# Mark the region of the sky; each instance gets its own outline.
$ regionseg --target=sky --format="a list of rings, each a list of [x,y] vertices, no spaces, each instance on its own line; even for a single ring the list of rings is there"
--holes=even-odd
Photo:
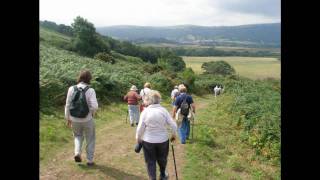
[[[280,0],[40,0],[40,20],[47,20],[55,22],[59,24],[71,25],[76,16],[80,16],[93,23],[97,27],[117,25],[161,26],[184,25],[221,26],[230,26],[248,24],[273,23],[277,23],[281,21],[281,4]]]

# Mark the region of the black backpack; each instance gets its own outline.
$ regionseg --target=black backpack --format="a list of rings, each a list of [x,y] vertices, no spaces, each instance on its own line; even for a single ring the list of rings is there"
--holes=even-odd
[[[186,102],[187,97],[188,96],[186,96],[181,104],[180,109],[181,109],[180,113],[185,116],[188,116],[189,112],[189,105],[187,101]]]
[[[76,84],[74,87],[74,91],[71,98],[70,111],[71,116],[79,118],[84,118],[88,115],[89,111],[89,108],[87,103],[85,94],[86,92],[89,88],[89,86],[85,87],[84,89],[80,88],[77,88]]]

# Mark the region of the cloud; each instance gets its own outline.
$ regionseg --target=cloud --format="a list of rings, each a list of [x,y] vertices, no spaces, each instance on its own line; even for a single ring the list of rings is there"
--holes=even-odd
[[[183,24],[188,24],[212,26],[225,25],[234,25],[260,23],[280,22],[280,0],[40,0],[40,20],[49,20],[69,25],[72,23],[74,18],[79,15],[87,19],[97,27],[101,26],[118,25],[133,25],[156,26],[163,26]]]
[[[281,1],[279,0],[214,0],[216,1],[211,1],[210,5],[212,5],[227,11],[231,12],[235,12],[247,14],[254,14],[267,17],[275,17],[280,18],[281,6]]]

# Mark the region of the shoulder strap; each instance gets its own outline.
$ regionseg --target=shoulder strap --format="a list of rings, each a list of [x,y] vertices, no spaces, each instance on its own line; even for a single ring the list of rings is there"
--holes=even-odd
[[[183,100],[184,101],[186,101],[187,97],[188,97],[186,93],[185,96]]]
[[[77,85],[75,85],[73,86],[74,90],[74,91],[78,90]]]
[[[84,88],[84,92],[85,92],[91,87],[87,86]]]

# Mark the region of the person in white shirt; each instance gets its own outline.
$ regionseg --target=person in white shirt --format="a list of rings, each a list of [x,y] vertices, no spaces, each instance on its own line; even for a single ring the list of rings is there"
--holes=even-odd
[[[151,90],[151,84],[148,82],[147,81],[144,85],[144,88],[140,91],[140,95],[142,99],[142,104],[140,106],[140,112],[142,112],[146,106],[143,102],[144,98]]]
[[[149,178],[153,180],[156,179],[156,163],[158,162],[160,169],[160,179],[165,179],[169,176],[166,172],[167,159],[169,150],[169,137],[167,128],[168,124],[171,128],[171,136],[170,140],[173,141],[176,139],[177,124],[174,121],[169,113],[165,108],[160,105],[161,97],[160,93],[152,89],[144,99],[144,103],[148,105],[148,106],[141,114],[138,126],[136,132],[136,139],[138,143],[142,143],[143,150]]]
[[[83,141],[83,136],[85,137],[87,145],[86,147],[87,159],[87,165],[89,166],[94,165],[93,159],[95,147],[95,124],[93,120],[93,117],[98,108],[98,104],[95,91],[93,88],[86,88],[90,83],[92,77],[90,72],[86,70],[81,71],[77,81],[78,85],[69,87],[66,100],[65,111],[65,118],[67,122],[68,127],[72,128],[74,137],[75,153],[74,158],[76,162],[82,162],[81,155],[81,149]],[[75,89],[73,88],[83,89],[87,89],[85,93],[87,104],[89,109],[89,113],[86,117],[82,118],[73,117],[70,113],[70,107],[73,93]]]
[[[179,94],[178,86],[175,86],[171,93],[172,105],[173,107],[174,105],[174,103],[176,98]]]
[[[144,98],[151,90],[151,84],[148,82],[147,81],[144,85],[144,88],[140,91],[140,95],[142,98],[143,101],[144,99]]]

